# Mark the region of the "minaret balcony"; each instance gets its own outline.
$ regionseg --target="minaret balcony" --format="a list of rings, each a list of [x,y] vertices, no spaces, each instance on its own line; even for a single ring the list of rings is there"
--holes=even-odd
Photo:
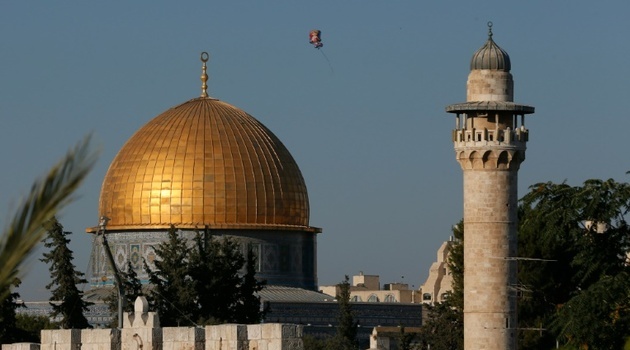
[[[490,130],[486,128],[480,129],[473,128],[471,129],[454,129],[452,132],[452,140],[456,147],[473,147],[496,146],[506,146],[510,148],[525,148],[529,133],[528,129],[522,127],[512,130],[511,128]]]

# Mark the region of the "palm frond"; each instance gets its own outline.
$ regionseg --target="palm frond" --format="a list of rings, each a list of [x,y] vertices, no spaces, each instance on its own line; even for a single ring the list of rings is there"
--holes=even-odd
[[[96,162],[98,152],[94,152],[90,146],[90,137],[88,136],[78,143],[55,165],[48,172],[44,177],[36,180],[33,184],[29,193],[18,207],[13,217],[0,238],[0,300],[4,300],[10,290],[10,286],[16,277],[20,276],[20,270],[25,260],[43,238],[45,233],[44,223],[52,217],[62,208],[70,203],[74,198],[73,193],[80,185]]]

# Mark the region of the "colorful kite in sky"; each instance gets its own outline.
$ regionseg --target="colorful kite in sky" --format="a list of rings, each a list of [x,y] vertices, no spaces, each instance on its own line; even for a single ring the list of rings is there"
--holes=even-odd
[[[322,47],[323,45],[323,43],[321,41],[321,31],[319,30],[311,30],[309,34],[309,41],[314,47],[318,49]]]

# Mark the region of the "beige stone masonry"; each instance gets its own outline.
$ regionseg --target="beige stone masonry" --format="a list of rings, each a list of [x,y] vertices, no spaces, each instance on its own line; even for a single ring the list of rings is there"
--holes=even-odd
[[[195,327],[166,327],[162,329],[162,350],[204,350],[205,346],[205,331],[203,328]]]
[[[41,334],[41,350],[76,350],[80,347],[81,339],[81,330],[77,329],[71,329],[67,330],[42,330],[40,334]]]
[[[303,350],[303,326],[292,324],[279,324],[275,323],[247,325],[237,324],[228,324],[202,327],[170,327],[160,328],[159,316],[154,312],[149,312],[147,299],[139,296],[134,305],[134,313],[124,313],[123,329],[45,330],[41,332],[41,344],[26,343],[4,344],[1,350]]]
[[[121,333],[119,329],[85,329],[81,331],[81,346],[80,350],[120,350],[120,341]]]
[[[258,324],[254,325],[248,325],[247,328],[249,340],[249,350],[303,350],[303,345],[302,337],[303,335],[303,327],[298,325],[288,324]]]
[[[14,343],[12,344],[3,344],[1,348],[3,350],[40,350],[40,344],[34,343]]]
[[[121,350],[162,350],[162,331],[157,313],[148,311],[148,302],[145,297],[141,296],[136,299],[133,313],[124,313],[123,326],[121,337]]]
[[[225,325],[207,326],[205,329],[206,343],[205,350],[248,350],[248,343],[247,326],[243,325],[229,324],[223,324]]]

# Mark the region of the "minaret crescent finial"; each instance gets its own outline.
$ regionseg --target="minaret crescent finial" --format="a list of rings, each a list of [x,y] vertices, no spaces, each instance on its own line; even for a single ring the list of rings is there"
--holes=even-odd
[[[489,38],[491,38],[493,36],[492,29],[493,23],[490,21],[488,21],[487,24],[489,32],[488,33]]]
[[[202,52],[200,57],[202,62],[203,62],[202,69],[201,82],[202,80],[202,90],[201,97],[208,97],[207,88],[208,75],[207,74],[207,66],[206,64],[209,59],[209,54],[206,52]]]

